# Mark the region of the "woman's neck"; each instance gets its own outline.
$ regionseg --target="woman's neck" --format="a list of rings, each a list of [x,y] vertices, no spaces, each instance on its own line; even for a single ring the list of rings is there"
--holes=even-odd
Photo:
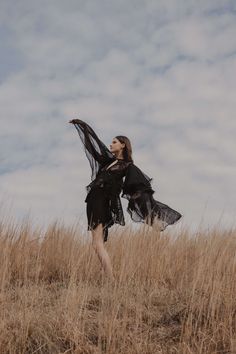
[[[118,160],[124,160],[124,158],[122,156],[118,155],[119,156],[114,155],[114,157]]]

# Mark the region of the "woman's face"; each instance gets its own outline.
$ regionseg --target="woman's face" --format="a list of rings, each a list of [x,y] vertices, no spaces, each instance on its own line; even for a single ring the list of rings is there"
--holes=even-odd
[[[116,154],[120,152],[125,146],[125,144],[120,142],[117,138],[113,138],[113,139],[110,145],[110,150],[112,153],[116,153]]]

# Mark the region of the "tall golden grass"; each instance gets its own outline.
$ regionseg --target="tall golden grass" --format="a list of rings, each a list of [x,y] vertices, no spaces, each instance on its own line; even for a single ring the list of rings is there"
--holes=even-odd
[[[236,353],[236,230],[232,229],[224,231],[213,228],[207,232],[199,231],[193,235],[187,229],[177,230],[173,237],[167,230],[159,234],[155,228],[150,230],[141,225],[138,232],[127,226],[109,231],[109,237],[106,245],[112,261],[116,283],[112,284],[107,278],[91,245],[91,234],[82,235],[78,229],[66,227],[57,222],[50,224],[43,236],[40,230],[33,229],[29,222],[18,224],[2,222],[0,226],[0,244],[1,248],[0,271],[0,353],[75,353],[79,354],[94,353],[126,354],[191,353]]]

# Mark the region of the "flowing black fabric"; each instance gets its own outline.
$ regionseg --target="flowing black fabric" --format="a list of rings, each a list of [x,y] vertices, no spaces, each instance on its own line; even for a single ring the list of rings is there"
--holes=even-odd
[[[149,177],[131,161],[126,161],[122,159],[117,159],[98,137],[91,127],[83,121],[77,119],[72,121],[75,126],[84,145],[85,151],[90,163],[92,170],[91,178],[92,182],[86,186],[87,194],[85,201],[87,205],[88,230],[92,230],[101,222],[103,226],[103,232],[104,242],[106,242],[108,237],[108,228],[115,224],[125,225],[125,221],[123,211],[120,195],[128,200],[127,211],[133,221],[147,223],[152,226],[154,221],[158,221],[161,231],[165,229],[168,225],[173,224],[180,219],[182,215],[167,205],[155,200],[153,196],[154,192],[151,185],[152,178]],[[113,161],[114,165],[110,166]]]
[[[106,146],[98,137],[92,128],[88,124],[81,120],[75,119],[73,124],[77,130],[83,144],[85,152],[90,164],[92,172],[91,176],[91,180],[95,179],[99,169],[111,160],[114,159],[114,155],[111,152]]]
[[[144,222],[150,225],[153,225],[154,220],[158,221],[159,226],[162,232],[168,225],[173,224],[179,220],[182,215],[178,212],[167,205],[160,202],[154,199],[153,194],[156,192],[152,189],[151,182],[153,179],[149,177],[136,166],[134,164],[130,164],[127,168],[125,180],[123,187],[122,197],[128,199],[128,205],[127,210],[130,215],[132,220],[136,222]]]

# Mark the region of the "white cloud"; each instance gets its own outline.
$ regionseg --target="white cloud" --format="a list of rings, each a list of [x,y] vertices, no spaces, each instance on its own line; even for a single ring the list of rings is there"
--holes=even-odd
[[[37,3],[28,1],[5,3],[0,14],[2,24],[11,35],[10,45],[19,56],[20,64],[6,72],[0,88],[1,119],[0,126],[1,144],[0,190],[2,199],[11,199],[15,207],[15,215],[21,218],[29,209],[39,222],[48,222],[50,218],[63,217],[67,223],[72,223],[80,213],[85,223],[85,187],[90,181],[90,168],[77,133],[67,121],[78,116],[89,123],[108,146],[114,135],[123,134],[129,136],[133,144],[135,163],[153,179],[156,199],[168,204],[185,214],[184,222],[190,225],[197,225],[205,212],[205,224],[217,222],[220,214],[225,210],[225,224],[231,224],[235,219],[235,141],[236,123],[234,116],[236,106],[235,97],[236,46],[234,41],[236,30],[234,4],[229,1],[199,1],[159,2],[149,0],[145,2],[86,2],[61,0]]]

